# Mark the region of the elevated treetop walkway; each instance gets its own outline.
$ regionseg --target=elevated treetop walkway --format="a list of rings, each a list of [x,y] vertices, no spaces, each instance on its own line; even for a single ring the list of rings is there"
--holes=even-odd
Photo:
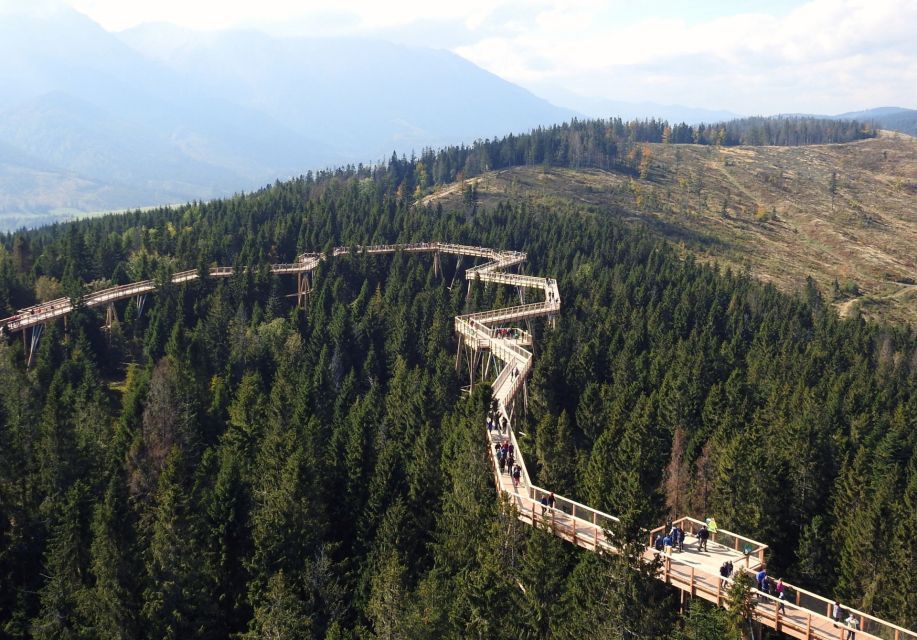
[[[618,518],[533,484],[512,426],[515,403],[533,365],[533,353],[524,347],[531,344],[531,333],[522,330],[506,331],[505,326],[540,317],[554,318],[561,310],[561,298],[556,280],[504,271],[523,263],[526,253],[447,243],[434,242],[333,248],[332,257],[356,252],[370,254],[429,253],[434,255],[434,269],[439,273],[441,253],[486,260],[464,272],[470,288],[473,281],[518,287],[521,305],[456,316],[455,327],[459,340],[456,366],[461,365],[463,351],[467,356],[472,387],[479,362],[486,377],[490,361],[482,362],[480,356],[485,353],[503,364],[490,384],[499,416],[508,427],[488,431],[489,454],[492,462],[496,486],[522,521],[545,529],[576,545],[596,552],[613,553],[617,551],[611,532]],[[661,556],[662,565],[657,577],[692,597],[700,597],[723,607],[728,583],[719,576],[719,566],[728,559],[738,570],[754,571],[763,566],[767,545],[720,528],[708,543],[708,551],[698,551],[696,534],[703,522],[686,516],[675,521],[688,533],[684,551],[663,555],[651,546],[655,530],[649,533],[643,556],[648,560]],[[782,603],[768,594],[758,594],[752,612],[757,621],[790,636],[807,640],[845,640],[848,630],[831,619],[832,600],[784,582],[789,597]],[[79,306],[90,308],[108,306],[112,315],[114,302],[134,298],[141,304],[144,296],[157,290],[157,282],[146,280],[89,293],[77,300],[61,298],[18,310],[15,315],[0,320],[0,330],[8,333],[33,331],[29,362],[42,327],[49,322],[66,318]],[[855,637],[861,640],[917,640],[917,633],[844,606],[861,621]],[[304,253],[293,263],[271,265],[270,270],[277,275],[297,275],[297,297],[302,304],[310,292],[310,275],[327,256],[320,253]],[[511,441],[521,472],[518,484],[500,470],[495,445]],[[201,275],[196,269],[172,274],[171,283],[180,284],[197,280]],[[222,279],[234,275],[233,267],[211,267],[208,276]],[[525,291],[535,291],[539,300],[524,304]]]

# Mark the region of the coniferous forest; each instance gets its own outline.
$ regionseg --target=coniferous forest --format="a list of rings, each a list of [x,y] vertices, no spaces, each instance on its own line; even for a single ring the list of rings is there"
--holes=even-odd
[[[462,395],[465,374],[455,373],[454,315],[513,303],[513,290],[473,285],[468,301],[462,271],[471,264],[443,261],[444,277],[435,277],[430,256],[343,256],[321,264],[306,311],[296,308],[293,281],[270,275],[267,265],[338,245],[438,240],[528,251],[527,273],[557,277],[565,304],[555,329],[537,323],[529,412],[517,426],[529,466],[539,484],[621,517],[636,539],[670,515],[715,515],[719,524],[770,544],[769,572],[911,628],[917,627],[917,591],[909,587],[917,570],[917,337],[912,330],[837,318],[814,285],[792,298],[744,275],[697,263],[645,231],[626,228],[610,214],[517,206],[451,211],[413,205],[413,194],[435,180],[431,172],[452,162],[449,149],[436,156],[304,177],[230,199],[83,221],[5,236],[0,251],[0,307],[5,315],[33,301],[146,278],[164,283],[141,314],[126,300],[117,309],[120,321],[108,335],[97,310],[78,309],[67,326],[48,326],[29,370],[18,335],[0,343],[0,633],[9,638],[729,638],[738,633],[728,616],[704,606],[678,613],[678,595],[620,558],[582,552],[513,519],[497,502],[485,446],[486,385]],[[253,266],[229,279],[167,285],[171,272],[214,265]]]

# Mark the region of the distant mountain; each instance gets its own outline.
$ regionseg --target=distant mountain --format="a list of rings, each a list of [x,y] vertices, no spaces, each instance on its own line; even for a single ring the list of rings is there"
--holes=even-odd
[[[822,115],[798,113],[790,114],[782,114],[777,117],[812,117],[842,120],[856,120],[864,123],[868,122],[875,124],[878,128],[901,132],[913,136],[917,136],[917,110],[898,107],[880,107],[871,109],[850,112],[834,115]]]
[[[874,122],[881,128],[900,132],[917,137],[917,110],[897,107],[881,107],[862,111],[844,113],[834,117],[841,119],[852,119],[867,122]]]
[[[258,110],[304,135],[309,135],[336,149],[350,161],[367,161],[389,156],[393,150],[406,151],[525,131],[537,126],[569,120],[575,113],[551,104],[447,51],[409,47],[373,40],[342,38],[334,39],[274,38],[258,32],[236,31],[203,34],[154,23],[120,33],[122,41],[184,77],[193,78],[213,96]]]
[[[695,124],[727,121],[742,117],[741,114],[725,110],[717,110],[679,105],[666,105],[648,101],[634,102],[612,100],[583,96],[571,93],[555,93],[557,102],[568,106],[592,118],[602,118],[619,117],[625,120],[646,119],[652,118],[665,120],[673,124],[678,123]]]
[[[108,33],[86,17],[62,5],[52,11],[22,15],[5,14],[0,22],[0,230],[27,220],[52,220],[82,211],[114,209],[208,198],[257,187],[273,180],[347,162],[371,162],[398,153],[499,135],[569,119],[574,113],[552,105],[450,53],[363,40],[276,39],[256,32],[195,33],[162,25],[150,25],[119,34]]]

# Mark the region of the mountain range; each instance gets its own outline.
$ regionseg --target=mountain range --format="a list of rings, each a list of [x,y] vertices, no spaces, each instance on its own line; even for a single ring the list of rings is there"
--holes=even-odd
[[[62,7],[49,16],[4,16],[0,24],[0,211],[7,227],[49,221],[72,213],[211,198],[327,166],[380,160],[393,154],[498,135],[570,119],[575,112],[555,106],[447,51],[415,49],[371,40],[274,38],[255,32],[194,33],[165,25],[148,25],[118,34],[109,33],[81,14]]]

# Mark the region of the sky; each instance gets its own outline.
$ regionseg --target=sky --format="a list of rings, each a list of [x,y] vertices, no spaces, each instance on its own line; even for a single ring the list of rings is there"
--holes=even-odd
[[[445,48],[496,74],[564,107],[606,100],[676,104],[731,111],[744,115],[787,113],[837,113],[879,106],[917,107],[917,0],[722,0],[692,3],[679,0],[471,0],[453,1],[294,0],[64,0],[112,32],[149,22],[167,22],[195,29],[253,28],[284,36],[369,36],[411,45]]]

